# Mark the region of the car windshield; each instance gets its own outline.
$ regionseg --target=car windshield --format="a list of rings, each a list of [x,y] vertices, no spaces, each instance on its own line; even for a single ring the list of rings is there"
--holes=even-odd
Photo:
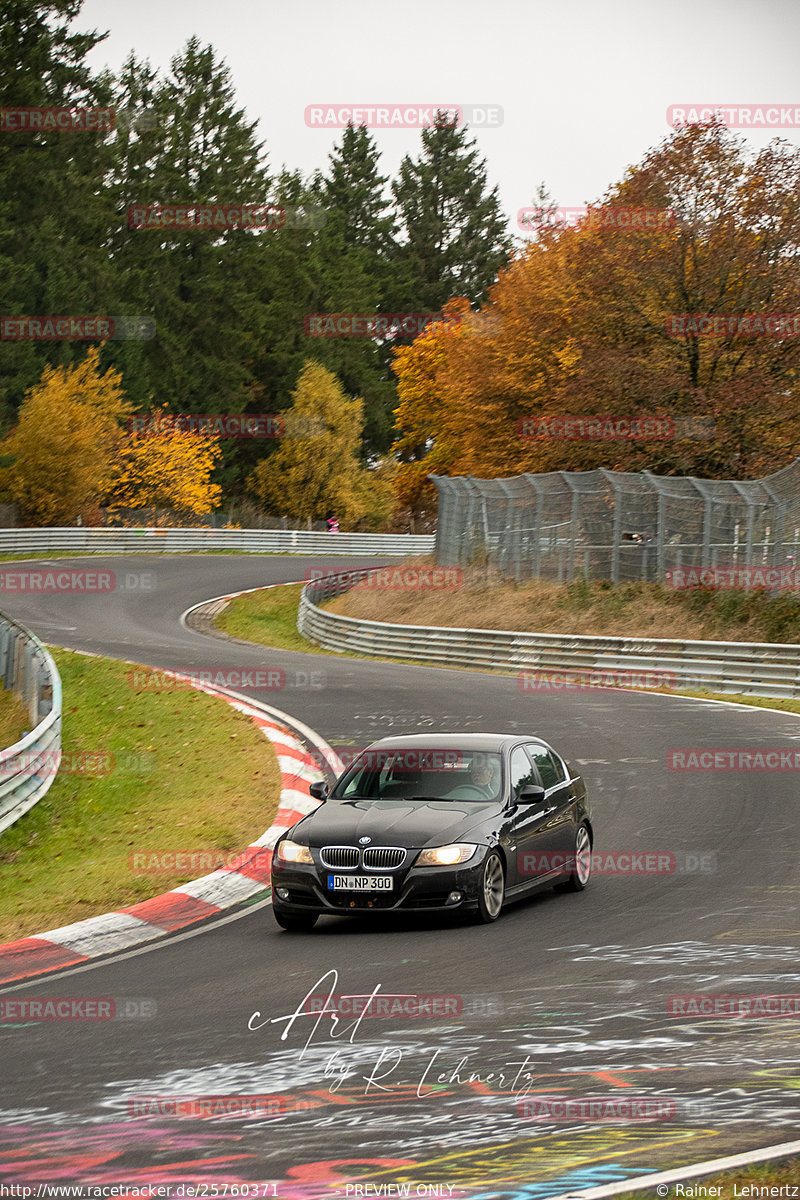
[[[479,750],[401,748],[366,750],[355,761],[334,787],[330,798],[344,800],[366,798],[385,801],[431,800],[492,802],[499,800],[502,788],[502,759],[499,753]]]

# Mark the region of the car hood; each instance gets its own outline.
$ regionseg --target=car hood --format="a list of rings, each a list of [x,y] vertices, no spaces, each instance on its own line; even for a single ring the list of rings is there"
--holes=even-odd
[[[335,844],[357,844],[360,837],[370,837],[374,845],[391,844],[411,848],[422,848],[468,839],[467,835],[477,826],[500,814],[501,806],[495,803],[435,800],[413,800],[395,801],[359,799],[342,801],[327,801],[295,827],[293,832],[314,847]]]

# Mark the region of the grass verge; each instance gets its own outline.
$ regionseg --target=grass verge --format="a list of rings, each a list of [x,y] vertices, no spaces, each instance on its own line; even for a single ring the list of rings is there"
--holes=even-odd
[[[723,1172],[691,1178],[668,1185],[663,1185],[659,1194],[672,1200],[683,1200],[690,1197],[714,1198],[718,1200],[740,1200],[744,1197],[760,1197],[764,1199],[781,1197],[785,1199],[793,1195],[792,1186],[797,1187],[800,1176],[800,1158],[794,1157]],[[644,1197],[655,1195],[655,1189],[643,1189],[638,1192],[620,1193],[614,1200],[640,1200]],[[767,1190],[774,1187],[782,1190],[773,1192]]]
[[[613,585],[605,581],[588,581],[578,576],[567,586],[544,581],[506,582],[484,569],[440,570],[440,586],[415,586],[416,568],[433,566],[431,558],[409,559],[385,571],[385,586],[357,587],[330,603],[331,610],[348,616],[402,624],[501,629],[517,631],[672,639],[800,643],[800,597],[795,593],[771,594],[759,589],[752,591],[707,587],[675,589],[657,583],[639,582]]]
[[[280,772],[271,744],[248,718],[217,698],[192,689],[163,692],[134,689],[129,681],[131,665],[51,647],[64,687],[63,764],[46,796],[15,825],[0,835],[0,940],[13,940],[150,898],[220,866],[220,859],[241,851],[271,825],[279,800]],[[208,859],[196,859],[189,870],[138,873],[133,854],[166,855],[182,851],[209,852]]]
[[[296,628],[297,610],[302,585],[291,584],[248,593],[233,600],[215,621],[217,628],[233,637],[273,648],[334,655],[338,657],[366,658],[366,655],[328,651],[301,636]],[[739,694],[722,694],[707,690],[690,690],[654,689],[649,690],[695,698],[722,701],[756,707],[800,713],[800,699],[783,698],[775,699]],[[390,620],[381,613],[371,611],[366,619]],[[335,611],[342,611],[343,607],[339,599],[325,606]],[[614,631],[604,628],[603,633],[612,636]],[[516,670],[505,672],[501,668],[498,673],[517,674]],[[460,670],[468,668],[453,667],[445,669]],[[412,665],[417,660],[403,660]],[[426,665],[423,660],[418,660],[421,665]]]
[[[23,702],[10,690],[0,689],[0,747],[9,747],[15,744],[31,727],[31,723],[27,708]]]
[[[231,637],[284,650],[319,653],[334,653],[317,646],[302,636],[297,629],[297,612],[303,584],[287,584],[247,593],[231,601],[214,622],[217,628]]]

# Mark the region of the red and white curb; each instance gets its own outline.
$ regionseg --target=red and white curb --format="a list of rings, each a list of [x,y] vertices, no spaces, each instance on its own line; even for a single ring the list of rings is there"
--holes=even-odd
[[[302,817],[317,807],[318,802],[309,795],[309,784],[324,774],[296,733],[283,722],[289,722],[322,753],[335,775],[341,773],[342,765],[334,751],[314,731],[269,706],[256,704],[228,691],[181,676],[198,689],[217,696],[252,719],[275,748],[281,773],[281,789],[278,813],[272,826],[225,868],[186,883],[166,893],[118,911],[91,918],[0,946],[0,985],[76,965],[116,951],[128,949],[213,916],[261,892],[269,884],[272,850],[279,837]]]

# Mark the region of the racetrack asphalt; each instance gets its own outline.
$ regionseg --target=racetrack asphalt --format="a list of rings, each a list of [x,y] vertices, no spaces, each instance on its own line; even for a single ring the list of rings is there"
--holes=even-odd
[[[667,766],[669,750],[688,747],[800,750],[800,717],[756,709],[625,691],[521,692],[511,676],[286,652],[201,635],[179,621],[187,607],[220,594],[303,578],[310,565],[342,570],[371,560],[263,556],[132,556],[70,560],[69,566],[113,571],[129,586],[104,595],[2,593],[0,607],[49,643],[185,672],[258,668],[285,672],[285,687],[247,693],[313,728],[333,745],[359,747],[384,734],[430,731],[538,732],[581,768],[593,799],[597,853],[669,856],[671,866],[660,873],[598,874],[581,895],[546,893],[508,909],[492,927],[412,916],[381,922],[325,918],[305,937],[280,932],[267,904],[256,903],[203,928],[55,976],[2,990],[0,998],[113,997],[128,1020],[2,1022],[0,1177],[4,1182],[160,1185],[232,1193],[316,1200],[324,1196],[415,1195],[537,1197],[787,1141],[800,1124],[799,1016],[671,1016],[670,995],[799,996],[800,954],[797,772],[675,771]],[[292,1017],[308,993],[370,996],[378,986],[381,995],[439,997],[363,1021]],[[644,1098],[659,1102],[657,1118],[641,1119]],[[148,571],[151,588],[133,586]]]

